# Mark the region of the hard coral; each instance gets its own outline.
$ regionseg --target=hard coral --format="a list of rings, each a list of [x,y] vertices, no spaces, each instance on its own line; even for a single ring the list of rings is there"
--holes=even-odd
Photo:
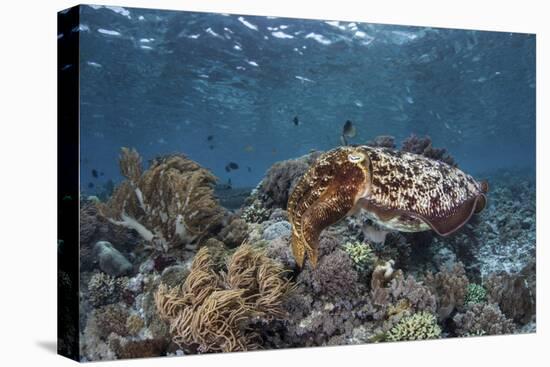
[[[347,242],[343,247],[345,252],[349,255],[353,262],[356,269],[360,272],[365,272],[368,268],[372,267],[376,259],[372,249],[368,243],[354,242]]]
[[[119,300],[122,293],[128,282],[128,278],[115,278],[101,272],[92,275],[88,283],[88,290],[87,294],[90,302],[95,307],[117,302]]]
[[[434,148],[430,137],[426,135],[423,139],[413,134],[403,142],[401,150],[407,152],[418,154],[425,156],[429,158],[443,162],[452,166],[456,167],[457,165],[453,158],[448,154],[446,149],[442,148]]]
[[[282,302],[292,287],[289,282],[283,275],[284,271],[279,264],[266,257],[262,250],[255,249],[247,244],[242,244],[227,262],[227,273],[215,273],[213,262],[206,247],[201,248],[195,257],[190,273],[181,287],[171,288],[161,285],[155,295],[157,310],[162,318],[170,323],[170,331],[174,336],[173,341],[182,347],[197,347],[199,352],[234,351],[255,349],[259,348],[259,335],[252,324],[257,320],[267,320],[284,317]]]
[[[435,316],[426,312],[420,312],[412,315],[404,317],[392,328],[389,331],[386,335],[386,340],[391,341],[400,341],[421,340],[439,338],[441,334],[441,329],[437,323],[437,320]]]
[[[513,321],[507,318],[495,304],[477,303],[479,304],[471,304],[466,308],[465,312],[456,314],[453,318],[457,335],[462,336],[507,334],[514,333],[516,329]]]
[[[190,245],[214,228],[219,226],[222,215],[222,210],[214,196],[212,187],[216,180],[215,176],[195,162],[182,155],[170,155],[153,160],[148,170],[142,172],[141,158],[135,149],[122,148],[120,159],[121,174],[128,180],[119,185],[108,202],[98,206],[101,212],[111,223],[135,230],[156,249],[166,251],[170,248],[182,245]]]
[[[467,289],[467,293],[465,299],[465,303],[466,305],[471,304],[482,303],[486,301],[487,297],[487,293],[484,287],[480,285],[472,283],[470,283]]]

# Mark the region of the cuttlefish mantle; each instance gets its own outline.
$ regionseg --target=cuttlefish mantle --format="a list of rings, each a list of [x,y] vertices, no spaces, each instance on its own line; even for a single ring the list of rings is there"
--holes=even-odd
[[[323,154],[317,160],[300,179],[290,196],[287,209],[292,226],[292,250],[297,263],[302,268],[306,255],[313,266],[317,264],[319,236],[322,230],[348,215],[364,209],[369,219],[382,228],[406,232],[417,232],[431,229],[440,235],[445,236],[455,231],[464,225],[474,213],[480,212],[486,205],[487,182],[477,182],[473,177],[450,165],[420,155],[383,148],[364,146],[346,147],[335,148]]]

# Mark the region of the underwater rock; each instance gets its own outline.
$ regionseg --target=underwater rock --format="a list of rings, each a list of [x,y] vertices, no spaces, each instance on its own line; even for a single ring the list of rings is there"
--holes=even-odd
[[[230,248],[234,248],[240,245],[247,239],[248,235],[248,225],[245,220],[235,217],[230,220],[229,224],[222,228],[218,236],[218,237],[226,246]]]
[[[404,140],[402,144],[401,151],[422,155],[426,157],[446,163],[451,166],[457,167],[455,160],[448,154],[446,149],[442,148],[434,148],[430,137],[426,135],[423,139],[413,134]]]
[[[174,265],[168,267],[164,269],[161,275],[161,282],[169,287],[175,287],[179,285],[184,283],[185,280],[189,274],[189,270],[187,266],[181,265]]]
[[[154,159],[147,171],[142,171],[141,158],[135,149],[122,148],[120,159],[120,170],[126,180],[118,186],[108,202],[98,205],[101,214],[115,225],[133,229],[154,249],[165,252],[173,248],[185,247],[194,248],[198,239],[209,233],[218,231],[224,211],[214,196],[213,186],[216,180],[215,176],[195,162],[182,155],[168,155]]]
[[[280,208],[277,208],[273,209],[269,217],[269,220],[274,221],[287,221],[288,223],[288,214],[286,210]]]
[[[275,163],[267,172],[259,187],[258,194],[263,200],[267,208],[286,208],[289,196],[291,191],[297,182],[303,175],[320,154],[319,152],[314,152],[297,159],[288,160]]]
[[[281,263],[285,269],[290,269],[292,270],[296,268],[296,264],[293,256],[290,249],[290,243],[288,238],[280,237],[270,240],[266,247],[266,255],[271,258]]]
[[[376,137],[372,140],[367,142],[366,145],[368,145],[374,147],[383,147],[393,149],[397,148],[396,147],[395,143],[395,139],[393,136],[385,135],[381,135],[383,136],[378,136]]]
[[[111,223],[100,215],[95,203],[88,201],[81,201],[80,210],[80,271],[90,271],[97,267],[98,260],[94,253],[94,245],[99,241],[106,241],[111,243],[119,251],[124,254],[128,254],[129,252],[134,250],[140,239],[136,232],[130,229],[118,226]]]
[[[472,336],[491,335],[510,334],[515,332],[516,328],[512,320],[506,318],[497,305],[482,303],[468,305],[463,313],[457,313],[453,318],[456,330],[456,334],[459,336]]]
[[[280,221],[270,225],[265,229],[263,233],[262,238],[269,241],[277,238],[284,237],[290,237],[291,233],[291,226],[289,222],[285,221]]]
[[[128,274],[133,268],[132,264],[117,250],[116,250],[112,244],[106,241],[98,241],[94,247],[94,253],[98,258],[99,262],[99,266],[101,270],[108,274],[116,277],[124,274]]]

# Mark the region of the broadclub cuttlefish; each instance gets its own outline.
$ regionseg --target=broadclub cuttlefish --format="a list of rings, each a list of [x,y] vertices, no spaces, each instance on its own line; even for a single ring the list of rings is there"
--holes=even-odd
[[[478,213],[485,208],[488,188],[487,182],[479,182],[456,167],[420,155],[383,148],[366,146],[344,146],[323,153],[301,178],[290,195],[287,208],[292,226],[292,251],[298,266],[303,267],[306,255],[314,268],[318,260],[318,248],[319,236],[324,229],[345,217],[364,210],[367,217],[378,227],[389,231],[418,232],[432,229],[440,235],[445,236],[452,233],[464,225],[474,213]]]

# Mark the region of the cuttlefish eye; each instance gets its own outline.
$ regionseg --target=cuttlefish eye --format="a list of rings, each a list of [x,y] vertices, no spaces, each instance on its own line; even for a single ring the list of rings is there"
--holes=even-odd
[[[365,158],[365,155],[361,153],[350,153],[348,156],[348,160],[352,163],[358,163],[362,162]]]

